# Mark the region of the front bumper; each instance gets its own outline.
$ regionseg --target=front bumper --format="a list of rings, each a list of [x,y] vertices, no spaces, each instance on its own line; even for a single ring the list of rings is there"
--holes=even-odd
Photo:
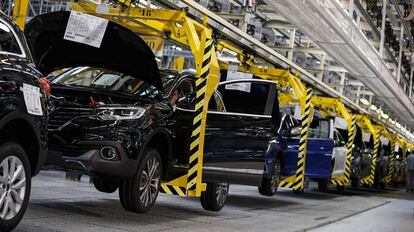
[[[51,146],[48,153],[48,165],[57,167],[64,170],[72,172],[77,172],[91,175],[94,174],[100,174],[123,177],[132,177],[136,172],[137,164],[137,160],[131,159],[128,157],[125,150],[121,144],[113,141],[83,141],[78,143],[70,148],[63,146]],[[111,147],[116,149],[119,158],[115,160],[108,160],[101,158],[100,152],[102,147]]]

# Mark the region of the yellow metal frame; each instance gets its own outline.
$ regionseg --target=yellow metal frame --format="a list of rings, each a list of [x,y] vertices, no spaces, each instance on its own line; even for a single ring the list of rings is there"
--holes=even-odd
[[[142,35],[153,35],[161,37],[190,48],[194,56],[197,76],[196,85],[197,93],[195,110],[196,114],[193,123],[193,130],[191,138],[189,165],[187,174],[168,182],[161,183],[161,191],[170,194],[182,196],[192,196],[199,197],[206,188],[206,185],[202,181],[203,154],[205,129],[208,107],[208,103],[219,82],[219,68],[212,36],[212,30],[206,26],[207,18],[201,23],[193,19],[189,18],[184,10],[166,10],[130,7],[123,6],[99,5],[93,3],[82,1],[72,1],[72,10],[98,16],[110,20]]]
[[[282,104],[289,102],[296,102],[300,104],[302,117],[301,122],[302,128],[300,136],[300,140],[297,165],[295,174],[280,181],[279,187],[291,188],[295,191],[303,191],[305,178],[306,153],[307,147],[308,132],[313,116],[313,107],[311,103],[311,98],[313,93],[312,89],[308,88],[303,84],[298,76],[291,73],[290,70],[284,69],[267,68],[254,66],[251,62],[254,58],[246,54],[238,54],[242,51],[232,46],[227,47],[225,42],[222,41],[218,43],[221,47],[221,49],[226,48],[237,53],[239,58],[245,59],[248,57],[248,63],[243,63],[244,65],[238,67],[238,71],[252,74],[266,80],[273,80],[280,88],[290,88],[293,90],[293,94],[284,94],[279,97],[279,103]],[[220,68],[228,70],[229,65],[224,63],[220,63]]]
[[[16,23],[21,29],[22,30],[24,30],[25,25],[29,6],[29,0],[16,0],[14,1],[13,14],[13,19]]]
[[[341,99],[317,96],[313,96],[312,101],[313,105],[319,107],[321,112],[326,115],[333,116],[333,114],[343,117],[347,121],[348,127],[348,132],[347,151],[346,160],[345,173],[343,176],[337,177],[331,179],[331,183],[338,186],[346,186],[350,184],[350,171],[352,154],[356,129],[356,119],[355,115],[351,114],[348,110],[343,103]]]
[[[379,142],[380,130],[377,129],[372,123],[369,119],[367,115],[357,115],[356,118],[360,125],[361,130],[368,131],[372,134],[373,138],[373,146],[374,144],[372,156],[371,165],[370,175],[360,180],[362,184],[372,185],[374,184],[377,160],[379,149]]]
[[[398,173],[402,175],[400,175],[396,176],[396,181],[398,181],[400,183],[405,181],[405,176],[406,158],[408,148],[408,144],[406,140],[402,138],[397,136],[396,141],[397,139],[400,149],[402,149],[402,157],[401,168],[405,170],[400,173]]]
[[[396,138],[397,138],[394,134],[390,132],[383,126],[378,126],[378,127],[381,131],[381,135],[382,135],[388,139],[390,144],[390,150],[389,161],[388,172],[387,176],[383,178],[380,180],[381,182],[386,184],[390,184],[392,180],[393,170],[394,170],[395,148]]]

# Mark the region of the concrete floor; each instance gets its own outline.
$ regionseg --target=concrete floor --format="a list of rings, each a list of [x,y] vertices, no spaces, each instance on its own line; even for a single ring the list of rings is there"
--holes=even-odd
[[[339,194],[333,191],[328,193],[320,193],[312,191],[301,195],[296,195],[286,189],[281,189],[277,196],[271,198],[259,196],[256,187],[236,186],[231,186],[229,199],[224,209],[217,213],[205,211],[201,207],[198,199],[194,199],[174,197],[161,194],[158,199],[157,203],[149,213],[140,215],[127,212],[120,205],[117,192],[113,194],[105,194],[97,192],[88,182],[86,178],[78,183],[65,181],[63,172],[43,172],[34,178],[30,206],[23,220],[16,230],[18,232],[80,231],[85,232],[93,231],[106,232],[135,231],[218,231],[318,231],[322,232],[329,231],[374,231],[378,232],[401,231],[407,232],[414,231],[414,194],[407,193],[402,189],[389,189],[384,192],[372,190],[349,190],[343,194]]]

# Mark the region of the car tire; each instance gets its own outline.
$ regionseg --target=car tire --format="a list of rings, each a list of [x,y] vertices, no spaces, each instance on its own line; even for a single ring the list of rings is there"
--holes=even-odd
[[[101,192],[108,193],[113,193],[118,189],[119,185],[118,183],[112,182],[103,178],[94,176],[93,178],[92,176],[92,181],[96,189]]]
[[[280,159],[276,159],[273,169],[271,177],[263,177],[262,181],[262,185],[258,187],[259,192],[261,195],[268,196],[273,196],[276,194],[278,186],[280,182],[282,163]]]
[[[7,232],[13,230],[21,220],[27,208],[30,196],[31,184],[31,173],[29,160],[23,148],[19,144],[12,142],[5,142],[0,147],[0,222],[0,231],[4,231]]]
[[[324,180],[318,180],[318,190],[321,192],[327,192],[328,190],[328,181],[323,179]]]
[[[200,201],[202,206],[205,210],[212,211],[220,211],[224,206],[228,196],[229,188],[229,184],[227,183],[217,183],[209,182],[208,184],[207,182],[207,187],[206,191],[201,194]]]
[[[161,158],[158,152],[154,149],[146,149],[143,154],[141,161],[139,163],[138,169],[135,176],[128,178],[123,178],[120,185],[119,190],[119,195],[122,206],[128,211],[139,213],[144,213],[150,210],[154,204],[157,198],[160,189],[162,173],[162,165]]]

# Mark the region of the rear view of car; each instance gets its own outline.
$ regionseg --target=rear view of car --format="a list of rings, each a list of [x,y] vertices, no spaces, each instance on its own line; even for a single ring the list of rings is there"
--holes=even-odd
[[[37,174],[44,162],[46,155],[46,130],[48,103],[48,94],[50,94],[50,87],[48,81],[41,79],[41,75],[35,68],[23,34],[17,26],[10,21],[7,17],[0,13],[0,103],[0,207],[0,231],[10,231],[18,225],[26,210],[31,192],[31,177]]]

